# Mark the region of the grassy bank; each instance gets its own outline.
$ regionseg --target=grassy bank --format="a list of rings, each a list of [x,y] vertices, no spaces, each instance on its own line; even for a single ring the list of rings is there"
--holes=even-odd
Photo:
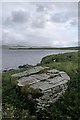
[[[52,55],[48,56],[43,58],[40,64],[40,65],[45,66],[51,67],[49,68],[51,69],[53,68],[67,72],[71,79],[68,84],[68,88],[64,96],[59,99],[55,104],[50,104],[52,105],[48,108],[45,108],[45,110],[41,111],[37,114],[36,115],[35,108],[35,102],[32,100],[28,99],[28,95],[32,93],[32,94],[37,96],[37,92],[32,90],[32,91],[28,89],[28,86],[26,86],[27,92],[25,92],[25,88],[23,89],[22,89],[18,86],[17,85],[17,77],[13,78],[11,78],[11,75],[14,73],[26,70],[27,69],[28,69],[27,67],[23,68],[19,67],[21,68],[18,70],[11,70],[3,73],[2,77],[3,89],[2,91],[3,95],[3,99],[2,97],[3,103],[3,120],[7,118],[12,118],[22,120],[26,119],[27,120],[80,120],[80,82],[79,67],[78,60],[80,55],[77,53],[64,53],[66,54]]]
[[[53,120],[80,120],[80,78],[79,71],[80,73],[79,64],[79,58],[80,54],[78,53],[64,53],[66,54],[55,55],[51,55],[43,58],[41,62],[42,67],[43,66],[47,66],[51,68],[51,69],[53,68],[65,71],[66,72],[67,72],[71,79],[69,83],[68,84],[68,88],[64,96],[59,99],[55,104],[51,104],[50,108],[46,108],[44,111],[43,110],[41,115],[40,113],[39,120],[42,118],[42,120],[47,119],[47,118]]]
[[[41,62],[42,67],[43,66],[47,66],[51,68],[52,69],[53,68],[66,71],[66,72],[70,74],[71,77],[71,72],[73,75],[73,72],[77,70],[78,66],[78,53],[77,52],[75,53],[68,53],[55,55],[51,55],[43,58]]]

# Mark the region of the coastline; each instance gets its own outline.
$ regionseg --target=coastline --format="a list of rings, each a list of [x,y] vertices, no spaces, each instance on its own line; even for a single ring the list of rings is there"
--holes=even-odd
[[[4,49],[2,48],[6,49],[15,50],[41,50],[39,49],[46,50],[79,50],[80,48],[79,46],[75,47],[35,47],[21,46],[8,46],[2,45],[4,46],[0,46],[0,48]]]
[[[37,66],[35,65],[40,64],[41,61],[44,57],[53,55],[57,55],[67,53],[78,52],[78,50],[74,50],[68,51],[70,50],[67,51],[65,50],[59,53],[53,54],[55,53],[51,54],[45,55],[40,58],[40,60],[36,60],[38,61],[34,64],[32,63],[31,65],[30,63],[22,64],[15,66],[15,63],[13,67],[10,67],[8,66],[4,68],[1,69],[3,70],[0,70],[1,71],[6,71],[12,69],[16,69],[14,70],[19,69],[19,66],[23,67],[26,66]],[[37,49],[36,48],[36,50],[37,50]],[[41,49],[40,48],[40,50],[41,50]],[[39,59],[39,58],[38,57],[38,59]]]
[[[80,77],[79,73],[78,62],[78,53],[72,52],[74,53],[67,53],[56,55],[50,55],[43,58],[42,57],[41,63],[37,66],[49,67],[51,69],[55,68],[59,70],[64,71],[70,76],[70,81],[68,83],[68,88],[63,96],[55,103],[51,104],[52,105],[48,108],[49,107],[45,107],[46,113],[46,115],[44,110],[39,113],[34,113],[34,116],[37,117],[37,116],[41,118],[42,120],[43,114],[44,114],[49,117],[54,114],[56,114],[57,118],[62,112],[64,117],[65,115],[66,117],[66,113],[64,113],[64,110],[65,109],[67,111],[68,108],[72,108],[68,110],[70,118],[73,118],[75,114],[72,114],[77,112],[77,115],[79,115],[79,110],[78,110],[80,103],[78,99],[77,98],[79,94],[78,90],[79,92],[78,86],[80,82],[79,83],[78,74]],[[17,112],[20,112],[19,113],[18,115],[21,116],[24,108],[25,108],[25,106],[26,96],[23,100],[23,97],[18,98],[20,97],[18,96],[17,98],[16,94],[16,90],[18,91],[17,95],[19,95],[21,96],[20,91],[21,88],[18,88],[16,84],[17,84],[16,80],[19,78],[15,77],[14,79],[11,79],[11,75],[14,74],[21,72],[23,72],[28,69],[26,66],[20,66],[19,70],[15,70],[13,69],[9,71],[3,72],[3,97],[3,107],[2,105],[4,112],[2,113],[4,117],[4,113],[6,112],[6,117],[7,115],[7,107],[10,108],[9,111],[8,111],[11,116],[13,110],[15,115],[16,114],[16,110],[15,112],[14,109],[16,109],[16,104],[18,104],[17,107]],[[35,105],[30,103],[32,102],[29,100],[30,105],[31,104],[30,108],[27,107],[28,105],[27,103],[26,107],[26,112],[28,115],[29,116],[31,116],[31,114],[28,114],[27,111],[32,109],[34,106]],[[24,89],[23,88],[25,95],[26,95],[28,91],[24,91],[28,88]],[[14,96],[16,96],[16,100],[17,102],[16,101],[13,105],[13,101],[15,100]],[[22,104],[22,106],[18,106],[21,104]],[[48,115],[49,111],[51,111],[50,114],[49,113]],[[7,99],[7,95],[8,93],[8,97]],[[10,109],[13,108],[12,111]],[[57,59],[56,60],[56,61],[53,60]],[[64,108],[63,110],[62,108],[64,107]],[[54,119],[56,118],[54,117],[53,117]],[[57,115],[56,113],[57,110]],[[73,99],[74,97],[74,101]],[[25,117],[27,118],[27,116]]]

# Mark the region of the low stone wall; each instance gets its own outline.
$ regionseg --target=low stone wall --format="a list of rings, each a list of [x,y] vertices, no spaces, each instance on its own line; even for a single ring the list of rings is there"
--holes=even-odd
[[[55,101],[59,99],[59,97],[60,97],[64,94],[66,89],[67,89],[67,84],[65,83],[66,84],[62,84],[54,87],[45,91],[43,91],[43,96],[41,97],[38,98],[40,99],[36,99],[37,103],[38,103],[37,106],[38,110],[43,109],[44,109],[45,106],[49,106],[51,104],[49,103],[54,103]]]
[[[17,76],[21,78],[18,81],[18,85],[21,86],[25,86],[27,84],[31,85],[29,86],[35,89],[37,89],[37,88],[41,90],[43,94],[42,96],[37,99],[36,98],[37,106],[38,110],[43,109],[44,109],[45,106],[49,106],[50,103],[54,103],[60,96],[62,96],[63,93],[64,95],[66,88],[67,90],[67,83],[70,79],[70,78],[64,71],[60,71],[55,69],[49,70],[49,68],[44,68],[40,66],[39,67],[35,67],[26,71],[16,74],[12,75],[12,77]]]

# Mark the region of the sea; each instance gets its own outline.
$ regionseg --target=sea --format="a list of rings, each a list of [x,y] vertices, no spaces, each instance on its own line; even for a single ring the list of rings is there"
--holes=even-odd
[[[49,55],[60,54],[72,52],[76,52],[76,50],[51,50],[47,49],[49,50],[45,49],[35,49],[37,50],[31,49],[24,49],[26,50],[19,49],[15,50],[7,49],[0,49],[0,71],[7,70],[8,69],[12,69],[16,68],[21,65],[27,64],[31,65],[35,65],[39,63],[41,63],[39,62],[43,59],[42,58]]]

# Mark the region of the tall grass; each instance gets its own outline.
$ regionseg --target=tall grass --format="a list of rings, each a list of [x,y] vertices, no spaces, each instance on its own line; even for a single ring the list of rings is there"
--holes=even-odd
[[[71,79],[70,80],[68,83],[68,88],[65,93],[55,104],[51,104],[50,108],[46,108],[43,112],[42,110],[42,115],[41,113],[38,120],[44,120],[43,118],[47,119],[48,118],[50,120],[80,120],[80,76],[79,72],[80,72],[79,66],[80,62],[79,64],[79,59],[80,53],[64,53],[66,54],[53,55],[45,57],[42,59],[41,64],[43,66],[47,66],[51,68],[51,69],[53,68],[67,72]],[[55,62],[53,61],[56,60]]]

